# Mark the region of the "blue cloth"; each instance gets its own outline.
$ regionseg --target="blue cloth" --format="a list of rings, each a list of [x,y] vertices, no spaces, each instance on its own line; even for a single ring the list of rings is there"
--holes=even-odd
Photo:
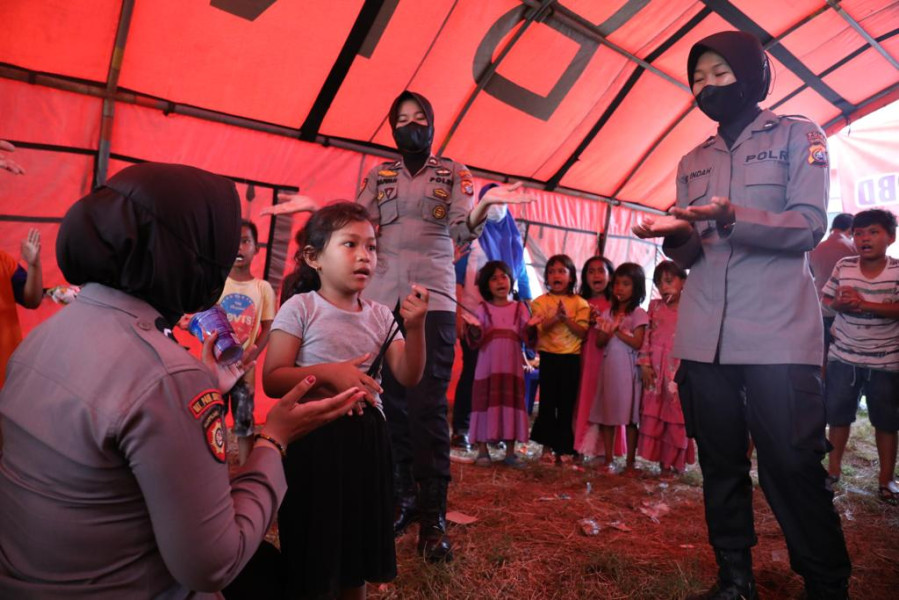
[[[478,241],[489,260],[501,260],[509,265],[518,284],[519,298],[527,300],[532,299],[526,267],[523,254],[523,247],[520,233],[514,219],[508,211],[503,219],[497,222],[492,222],[488,220]]]

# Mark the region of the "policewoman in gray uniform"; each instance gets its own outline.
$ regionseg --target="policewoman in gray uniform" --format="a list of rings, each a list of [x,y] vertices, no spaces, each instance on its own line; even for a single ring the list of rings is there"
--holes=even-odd
[[[353,391],[326,401],[295,404],[310,384],[301,384],[274,406],[244,468],[230,482],[226,460],[224,408],[220,387],[232,385],[243,370],[219,368],[218,377],[173,340],[170,329],[182,314],[211,307],[220,294],[238,248],[240,225],[239,198],[231,181],[198,169],[175,165],[143,164],[124,169],[107,183],[73,205],[64,218],[57,238],[57,260],[67,281],[84,285],[78,299],[31,332],[10,360],[7,381],[0,394],[0,413],[5,442],[0,459],[0,598],[211,598],[242,572],[271,526],[287,487],[278,447],[343,414],[361,396]],[[271,579],[255,588],[271,591]]]
[[[387,416],[395,462],[394,483],[396,509],[395,530],[400,535],[416,516],[420,522],[418,547],[421,554],[431,561],[452,560],[451,544],[445,533],[446,494],[450,475],[446,393],[454,360],[455,324],[453,245],[477,238],[481,234],[487,203],[473,212],[473,182],[470,170],[457,162],[430,154],[434,129],[433,111],[426,97],[406,90],[394,101],[388,117],[402,159],[382,163],[369,171],[356,200],[371,213],[378,233],[379,268],[364,296],[393,308],[410,290],[412,281],[431,289],[426,325],[427,361],[423,378],[417,386],[405,390],[384,366],[382,398]]]
[[[805,255],[825,235],[829,176],[825,137],[818,126],[802,117],[778,116],[756,104],[767,95],[770,77],[768,61],[757,38],[742,32],[721,32],[694,44],[688,58],[688,77],[700,109],[719,124],[718,132],[682,158],[677,171],[677,204],[666,218],[647,218],[633,230],[640,237],[665,236],[663,251],[691,273],[683,291],[673,353],[683,361],[677,377],[688,433],[698,444],[709,538],[719,566],[718,583],[708,598],[757,598],[749,550],[755,543],[748,443],[750,434],[756,446],[760,484],[786,538],[792,568],[804,578],[809,598],[846,598],[851,565],[821,458],[826,451],[825,420],[820,371],[822,324],[816,293]]]

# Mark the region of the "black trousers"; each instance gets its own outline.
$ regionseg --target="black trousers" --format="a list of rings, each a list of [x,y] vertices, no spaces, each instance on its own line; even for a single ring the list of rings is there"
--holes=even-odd
[[[531,433],[531,440],[551,448],[555,454],[575,454],[573,422],[574,408],[578,394],[580,375],[580,354],[557,354],[540,351],[539,383],[540,389],[540,403],[537,417],[534,422]]]
[[[825,484],[827,474],[820,461],[827,449],[824,407],[819,367],[810,365],[723,365],[683,360],[677,377],[688,435],[696,439],[703,478],[703,489],[710,544],[719,549],[744,549],[754,545],[757,539],[754,531],[748,436],[752,436],[756,449],[760,485],[785,535],[792,569],[811,581],[832,581],[848,579],[851,568],[838,514],[833,505],[833,493]]]
[[[425,324],[426,348],[427,355],[424,375],[418,385],[407,389],[397,382],[386,363],[383,369],[382,386],[384,390],[382,397],[387,418],[395,463],[401,466],[412,464],[414,478],[418,480],[437,478],[450,479],[450,439],[447,418],[447,392],[454,358],[455,332],[455,313],[448,311],[432,311],[427,313]]]
[[[472,398],[472,392],[478,356],[478,349],[470,346],[464,337],[459,340],[462,353],[462,370],[456,388],[454,400],[452,421],[454,434],[467,431],[469,426]]]

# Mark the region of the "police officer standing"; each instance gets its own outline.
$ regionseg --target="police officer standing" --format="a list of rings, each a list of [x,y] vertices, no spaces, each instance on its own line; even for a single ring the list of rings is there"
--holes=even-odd
[[[421,94],[405,91],[393,101],[388,117],[401,159],[382,163],[369,171],[356,200],[370,212],[378,232],[379,269],[365,293],[368,298],[392,307],[409,292],[412,281],[427,287],[432,291],[426,321],[427,359],[424,376],[417,386],[404,390],[385,367],[382,396],[390,429],[395,461],[394,482],[396,509],[395,530],[399,536],[417,516],[420,523],[418,550],[429,561],[452,560],[451,544],[445,533],[446,494],[450,475],[446,392],[454,360],[455,316],[454,242],[460,244],[479,237],[489,204],[530,202],[531,198],[516,192],[520,184],[495,188],[473,209],[474,184],[471,173],[463,164],[431,154],[435,119],[429,101]]]
[[[718,599],[757,598],[749,549],[757,542],[753,524],[752,486],[747,448],[750,433],[757,449],[759,481],[786,538],[792,568],[803,577],[809,598],[847,598],[850,564],[839,520],[821,461],[826,448],[824,407],[820,374],[823,337],[821,315],[805,256],[825,234],[828,171],[825,137],[818,126],[802,117],[778,116],[757,106],[767,93],[770,79],[768,60],[756,37],[734,31],[713,34],[693,46],[688,57],[688,78],[700,109],[719,124],[718,133],[683,157],[677,171],[677,204],[666,217],[646,219],[633,230],[640,238],[664,236],[664,252],[690,273],[682,297],[673,354],[683,361],[677,376],[688,433],[697,440],[709,537],[719,566],[718,585],[705,597]]]

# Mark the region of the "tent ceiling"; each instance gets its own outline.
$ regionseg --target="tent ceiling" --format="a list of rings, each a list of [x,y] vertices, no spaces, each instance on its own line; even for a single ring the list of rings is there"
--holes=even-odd
[[[665,210],[673,201],[673,177],[678,157],[713,132],[713,124],[696,109],[686,83],[686,54],[695,40],[721,29],[741,29],[759,35],[773,60],[774,87],[764,104],[786,114],[803,114],[832,129],[899,96],[899,2],[876,0],[702,0],[488,0],[144,0],[14,0],[0,3],[0,76],[100,97],[107,101],[71,105],[96,122],[100,103],[106,112],[94,141],[77,147],[97,152],[101,169],[107,154],[116,154],[114,131],[123,101],[233,123],[291,137],[382,152],[393,144],[385,116],[392,99],[406,87],[430,97],[436,111],[436,149],[476,169],[524,179],[544,188],[583,193]],[[54,143],[51,135],[23,136],[22,142]],[[235,173],[254,180],[257,172]]]

